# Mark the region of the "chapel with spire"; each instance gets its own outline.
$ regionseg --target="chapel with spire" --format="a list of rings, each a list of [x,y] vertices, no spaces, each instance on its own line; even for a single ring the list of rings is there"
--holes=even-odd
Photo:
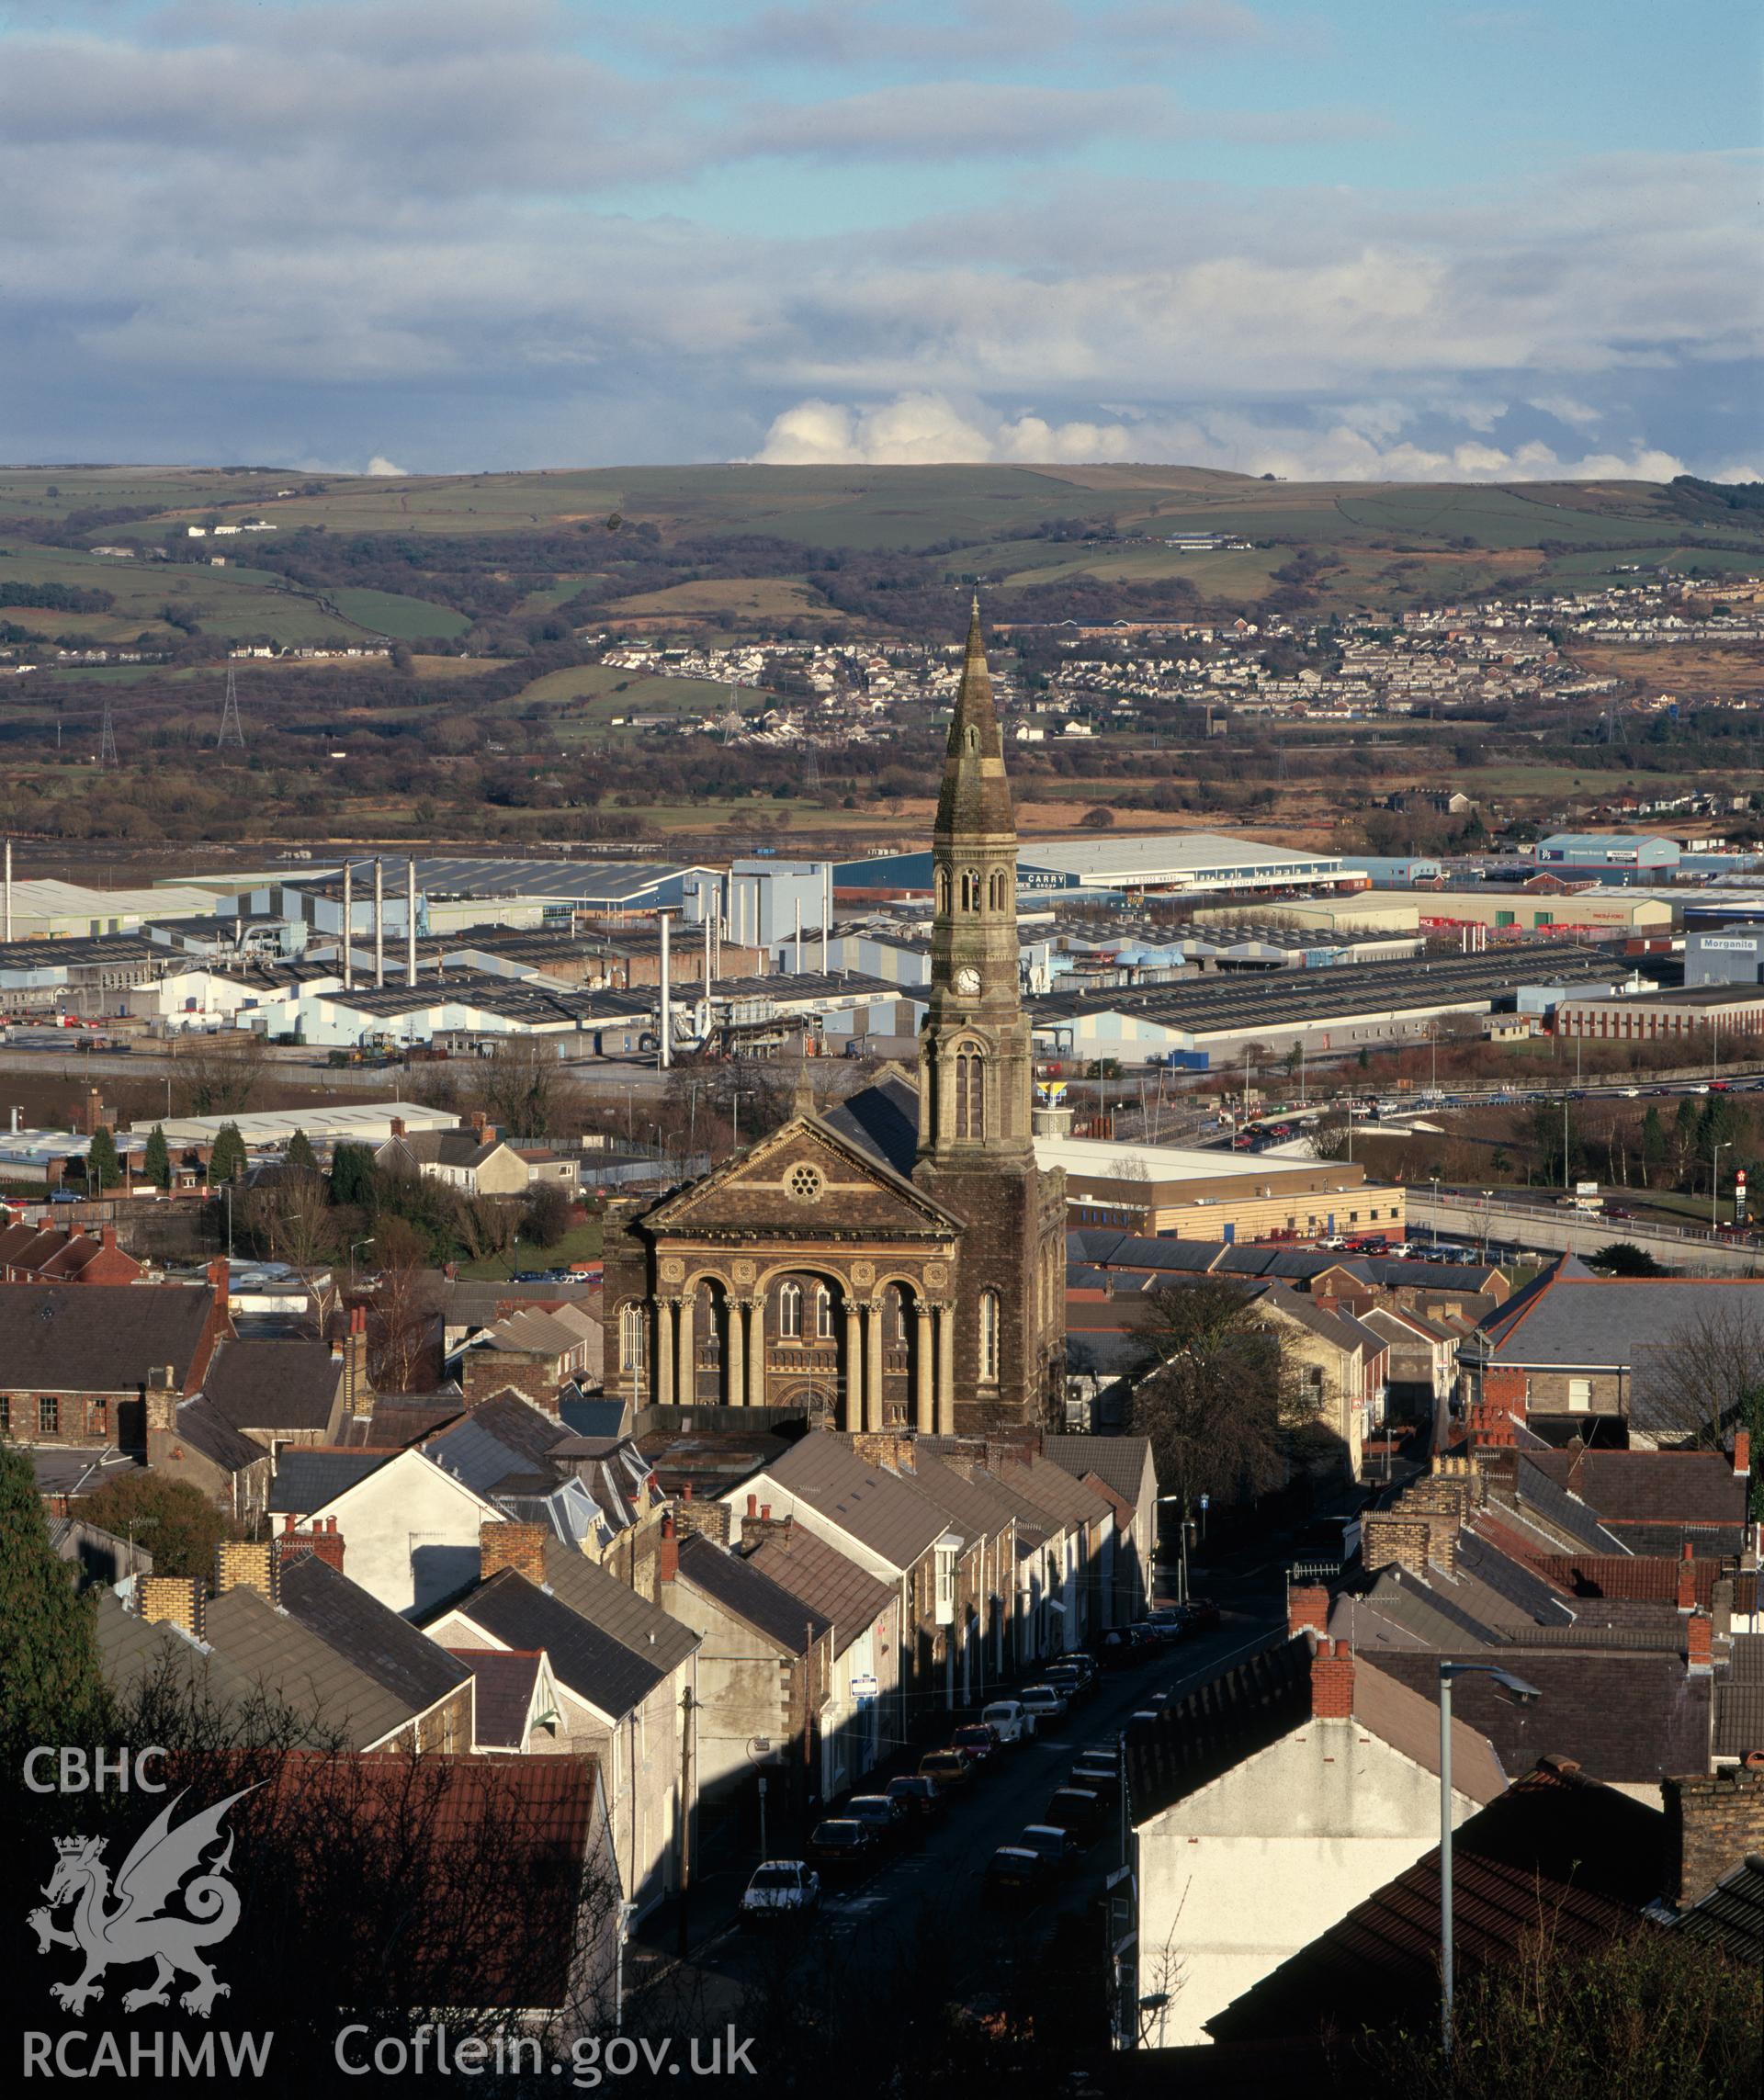
[[[641,1210],[617,1205],[608,1218],[605,1264],[606,1391],[644,1405],[797,1408],[821,1428],[952,1433],[1057,1425],[1064,1394],[1064,1177],[1037,1168],[1034,1145],[1032,1033],[1022,1002],[1015,904],[1017,841],[1005,752],[975,602],[949,735],[933,837],[931,975],[915,1078],[897,1067],[844,1101],[816,1110],[812,1091],[800,1087],[790,1120],[703,1177]]]

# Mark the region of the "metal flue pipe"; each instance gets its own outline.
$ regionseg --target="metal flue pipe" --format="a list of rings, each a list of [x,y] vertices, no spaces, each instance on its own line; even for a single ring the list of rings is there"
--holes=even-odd
[[[343,874],[343,984],[345,990],[353,989],[353,920],[352,864],[345,859]]]
[[[384,904],[383,861],[377,855],[373,863],[374,877],[374,979],[377,989],[384,987]]]
[[[670,1068],[672,1018],[670,938],[670,915],[664,911],[660,917],[660,1067],[664,1070]]]
[[[417,941],[417,896],[413,857],[407,861],[407,891],[406,903],[407,918],[406,944],[407,950],[406,980],[408,987],[414,988],[418,980]]]

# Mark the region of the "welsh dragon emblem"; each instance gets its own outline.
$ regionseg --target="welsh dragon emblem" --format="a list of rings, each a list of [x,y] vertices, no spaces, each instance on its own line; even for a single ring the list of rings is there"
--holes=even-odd
[[[202,1866],[202,1855],[221,1837],[220,1824],[228,1810],[253,1789],[244,1789],[174,1827],[171,1818],[184,1794],[174,1797],[138,1839],[112,1885],[101,1838],[58,1839],[56,1866],[43,1891],[49,1902],[28,1914],[43,1953],[55,1944],[79,1948],[85,1956],[85,1971],[74,1981],[51,1984],[51,1993],[66,2010],[81,2015],[90,1999],[102,1997],[106,1970],[152,1960],[158,1966],[152,1982],[124,1993],[124,2010],[169,2005],[170,1981],[179,1972],[194,1980],[179,2004],[206,2019],[217,1996],[229,1994],[199,1951],[227,1937],[238,1921],[241,1900],[225,1875],[233,1851],[231,1833],[220,1857],[184,1887],[186,1879]],[[52,1913],[67,1902],[74,1905],[71,1930],[54,1925]],[[188,1916],[166,1914],[164,1908],[180,1890]]]

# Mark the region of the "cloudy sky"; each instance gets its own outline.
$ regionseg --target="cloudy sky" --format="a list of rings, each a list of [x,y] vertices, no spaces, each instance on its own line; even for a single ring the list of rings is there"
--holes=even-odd
[[[661,461],[1175,460],[1295,475],[1487,478],[1577,473],[1761,473],[1758,80],[1764,19],[1753,0],[1554,0],[1487,7],[1440,0],[0,0],[0,456],[14,460],[156,459],[434,471]]]

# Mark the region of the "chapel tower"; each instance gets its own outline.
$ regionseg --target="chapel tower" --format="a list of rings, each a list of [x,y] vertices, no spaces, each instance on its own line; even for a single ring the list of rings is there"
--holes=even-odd
[[[956,1366],[958,1419],[963,1427],[1044,1423],[1055,1403],[1064,1357],[1064,1179],[1036,1167],[1032,1127],[1033,1060],[1030,1024],[1023,1010],[1015,904],[1017,841],[1002,740],[975,601],[952,724],[933,843],[934,901],[928,1010],[920,1036],[919,1137],[914,1179],[971,1222],[960,1257]]]

